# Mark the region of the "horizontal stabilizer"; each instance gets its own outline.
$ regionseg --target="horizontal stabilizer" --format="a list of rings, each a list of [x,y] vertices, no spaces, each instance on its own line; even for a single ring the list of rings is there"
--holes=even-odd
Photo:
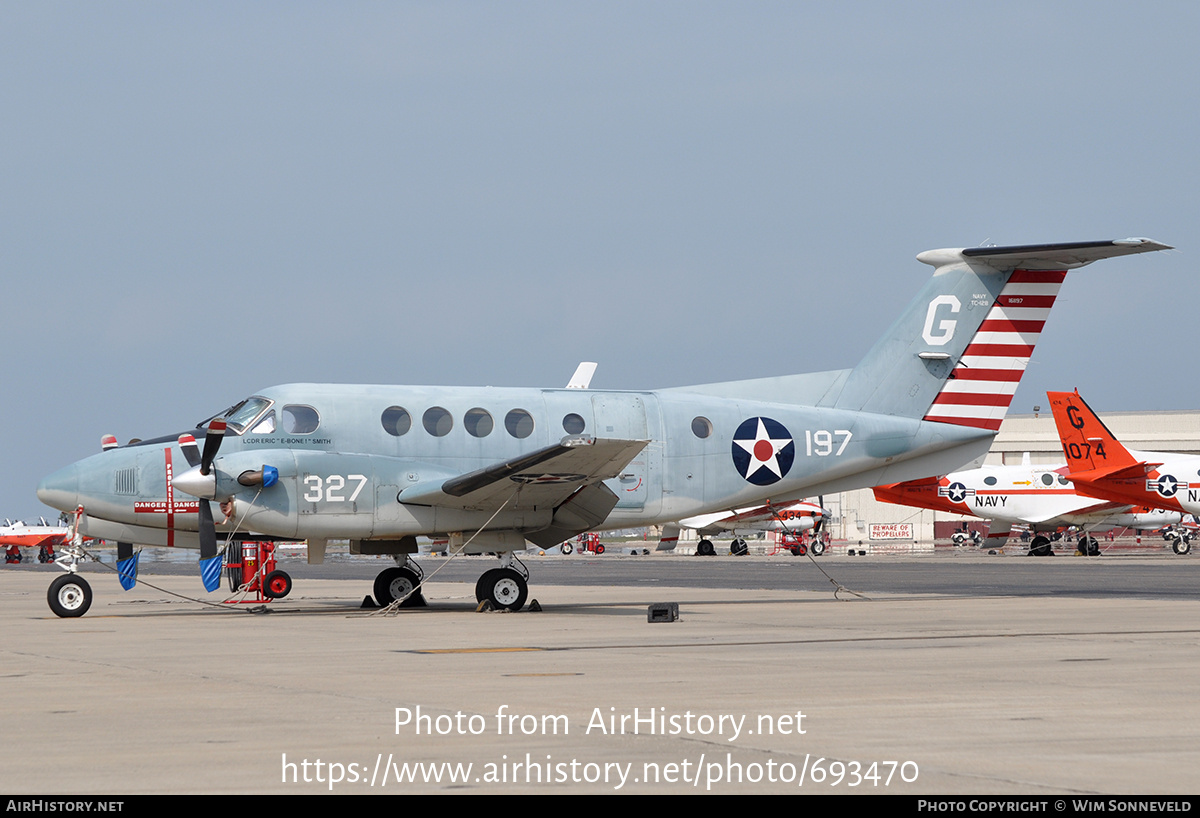
[[[1103,480],[1121,480],[1140,479],[1145,477],[1153,470],[1162,465],[1162,463],[1139,462],[1129,466],[1110,469],[1098,469],[1069,473],[1068,477],[1075,482],[1085,483]]]
[[[1101,259],[1174,248],[1145,238],[1129,238],[1120,240],[1022,245],[1002,247],[976,247],[963,249],[961,253],[966,258],[982,262],[1001,269],[1052,270],[1076,268]]]

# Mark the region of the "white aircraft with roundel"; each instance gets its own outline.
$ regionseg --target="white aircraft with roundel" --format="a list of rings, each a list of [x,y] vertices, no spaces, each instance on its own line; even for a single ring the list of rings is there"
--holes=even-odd
[[[700,555],[713,555],[715,551],[711,538],[726,533],[735,534],[730,546],[730,554],[741,556],[749,552],[744,536],[763,532],[779,532],[798,533],[817,530],[832,515],[818,503],[803,501],[773,502],[737,509],[719,511],[684,519],[664,527],[657,551],[672,551],[677,544],[680,529],[693,529],[701,536],[696,552]],[[812,552],[816,557],[824,553],[824,543],[813,542]]]
[[[520,610],[528,598],[528,572],[515,554],[531,543],[547,549],[583,532],[662,524],[699,515],[946,473],[986,455],[1068,270],[1110,257],[1169,249],[1147,238],[1110,241],[932,250],[916,257],[936,270],[907,308],[854,369],[644,391],[364,385],[301,383],[264,388],[189,431],[110,448],[49,475],[38,485],[38,498],[56,509],[79,512],[81,534],[118,543],[118,552],[128,555],[136,544],[198,547],[205,588],[219,587],[222,545],[241,539],[307,540],[309,562],[321,562],[328,540],[349,540],[351,553],[392,555],[397,563],[375,578],[378,603],[419,604],[420,569],[412,559],[419,536],[447,537],[452,551],[499,554],[499,564],[480,576],[475,595],[498,609]],[[60,615],[81,615],[91,603],[91,589],[72,571],[50,588],[51,607]]]
[[[1021,465],[988,465],[943,476],[874,487],[873,491],[878,501],[972,516],[991,521],[986,539],[980,544],[998,549],[1005,545],[1014,526],[1032,531],[1030,554],[1036,556],[1051,555],[1053,534],[1064,528],[1080,528],[1083,553],[1099,554],[1099,544],[1089,534],[1119,528],[1154,529],[1180,524],[1183,518],[1178,512],[1111,502],[1080,494],[1067,478],[1065,464],[1032,465],[1027,452]]]

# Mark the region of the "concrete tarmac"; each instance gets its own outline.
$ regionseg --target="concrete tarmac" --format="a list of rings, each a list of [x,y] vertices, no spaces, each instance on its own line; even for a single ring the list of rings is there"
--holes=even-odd
[[[1006,594],[876,592],[862,599],[817,582],[809,590],[698,587],[647,581],[677,562],[686,577],[691,557],[612,557],[604,565],[631,573],[624,584],[544,584],[531,564],[540,613],[476,613],[472,582],[433,580],[427,587],[428,607],[375,616],[357,607],[371,585],[361,579],[310,579],[298,565],[292,595],[255,616],[247,606],[216,607],[172,596],[224,598],[203,593],[196,576],[150,574],[130,593],[92,566],[93,608],[81,619],[58,619],[45,606],[52,571],[10,567],[0,573],[6,790],[40,794],[239,793],[561,793],[776,792],[1035,795],[1195,793],[1200,750],[1200,717],[1195,686],[1200,657],[1200,601],[1178,591],[1130,595],[1022,593],[1020,581]],[[646,608],[652,602],[678,602],[680,621],[648,624]],[[1156,562],[1173,577],[1197,578],[1195,558]],[[867,569],[852,558],[826,558],[821,564],[830,574]],[[1054,565],[1065,572],[1094,577],[1096,564],[1067,558]],[[938,571],[938,558],[892,559],[903,570]],[[759,574],[776,576],[783,567],[763,558]],[[735,560],[706,562],[705,574]],[[752,587],[755,569],[738,562]]]

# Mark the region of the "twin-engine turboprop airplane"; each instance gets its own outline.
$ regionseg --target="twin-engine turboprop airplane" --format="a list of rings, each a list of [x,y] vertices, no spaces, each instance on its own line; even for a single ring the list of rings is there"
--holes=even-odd
[[[40,500],[63,511],[84,507],[81,533],[121,543],[200,547],[207,586],[216,587],[217,537],[255,539],[263,536],[307,540],[310,561],[321,562],[328,539],[348,539],[354,553],[394,555],[397,565],[382,572],[374,584],[379,603],[408,598],[421,579],[412,555],[420,535],[449,538],[451,550],[499,553],[500,565],[479,578],[477,598],[517,611],[528,598],[527,573],[512,554],[530,543],[548,548],[584,531],[660,524],[707,513],[945,473],[987,453],[1068,269],[1105,258],[1168,248],[1149,239],[938,250],[917,256],[936,271],[907,309],[854,369],[648,391],[293,384],[264,389],[208,422],[202,453],[189,433],[109,449],[48,476],[37,489]],[[75,574],[79,601],[73,613],[85,611],[91,591]]]
[[[657,551],[674,550],[681,528],[694,529],[701,537],[696,550],[697,555],[713,555],[715,550],[710,538],[727,532],[735,534],[730,546],[730,554],[745,555],[749,551],[743,536],[765,531],[798,533],[816,529],[831,516],[820,504],[805,501],[773,502],[744,508],[718,511],[684,519],[664,527]],[[819,556],[824,550],[823,543],[819,547],[814,543],[814,553]]]
[[[1026,527],[1033,532],[1029,555],[1050,555],[1051,539],[1045,535],[1066,527],[1075,527],[1090,532],[1121,528],[1153,529],[1182,522],[1179,512],[1109,502],[1080,494],[1063,474],[1068,470],[1062,464],[1033,466],[1027,453],[1021,465],[985,465],[977,469],[955,472],[939,478],[931,478],[875,487],[874,493],[878,501],[979,517],[991,521],[986,540],[987,547],[997,548],[1005,546],[1013,526]],[[1080,542],[1082,553],[1098,553],[1098,544],[1085,532]]]
[[[1185,514],[1200,514],[1200,456],[1130,450],[1120,443],[1077,392],[1047,392],[1061,443],[1067,459],[1068,476],[1082,493],[1115,502],[1135,504],[1152,504]],[[1174,542],[1175,553],[1184,554],[1190,550],[1190,540],[1181,530]]]

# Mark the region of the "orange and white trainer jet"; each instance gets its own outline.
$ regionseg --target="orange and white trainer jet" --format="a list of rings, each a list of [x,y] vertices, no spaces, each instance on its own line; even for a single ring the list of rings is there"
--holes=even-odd
[[[1047,393],[1067,463],[1068,476],[1083,494],[1116,502],[1139,504],[1149,503],[1184,514],[1200,514],[1200,456],[1130,450],[1120,443],[1076,391]],[[1174,542],[1175,553],[1186,553],[1191,547],[1185,538]]]
[[[21,521],[11,522],[6,520],[4,526],[0,526],[0,548],[12,555],[14,548],[39,548],[39,560],[45,562],[54,560],[54,547],[62,545],[71,535],[71,530],[66,526],[49,526],[43,519],[40,525],[27,525]]]
[[[992,521],[984,546],[998,548],[1004,545],[1014,527],[1026,527],[1034,534],[1030,547],[1030,556],[1052,555],[1051,536],[1060,529],[1073,527],[1088,532],[1080,536],[1080,550],[1088,554],[1099,554],[1099,544],[1088,534],[1118,528],[1154,529],[1179,523],[1183,517],[1178,512],[1119,502],[1112,502],[1079,493],[1066,475],[1067,467],[1061,464],[1031,465],[1027,452],[1021,465],[988,465],[939,477],[880,486],[873,490],[878,501],[973,516]]]

